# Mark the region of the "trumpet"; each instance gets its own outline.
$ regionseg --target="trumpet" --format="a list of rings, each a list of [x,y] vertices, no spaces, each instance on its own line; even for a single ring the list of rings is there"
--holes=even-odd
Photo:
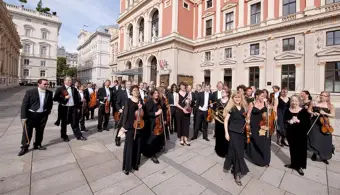
[[[220,123],[224,124],[224,116],[223,114],[224,110],[222,109],[217,109],[217,110],[212,112],[211,115],[212,113],[212,118],[216,121],[220,122]]]

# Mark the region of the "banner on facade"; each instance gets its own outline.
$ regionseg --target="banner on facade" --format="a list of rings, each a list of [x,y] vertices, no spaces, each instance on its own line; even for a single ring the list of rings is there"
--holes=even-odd
[[[168,69],[168,65],[166,60],[159,60],[159,65],[161,70],[167,70]]]

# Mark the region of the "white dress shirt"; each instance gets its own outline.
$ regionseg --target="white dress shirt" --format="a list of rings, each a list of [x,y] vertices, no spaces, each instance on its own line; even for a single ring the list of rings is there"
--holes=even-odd
[[[173,92],[173,94],[174,104],[169,105],[171,106],[175,106],[178,100],[178,93],[177,92]]]
[[[275,99],[279,97],[280,92],[278,91],[279,92],[275,92],[274,97],[275,95]]]
[[[110,91],[108,87],[105,87],[106,94],[107,98],[107,101],[110,101]]]
[[[222,98],[221,91],[218,90],[217,93],[217,99],[221,99]]]
[[[209,94],[209,92],[204,92],[204,103],[203,107],[199,106],[199,109],[202,111],[207,111],[208,109]]]
[[[130,92],[131,91],[127,89],[125,90],[126,92],[129,99],[131,97]]]
[[[144,100],[144,95],[145,97],[144,91],[141,89],[139,89],[140,95],[142,100]]]
[[[81,101],[83,101],[84,97],[84,92],[83,91],[79,91],[80,97],[81,97]]]
[[[89,94],[90,96],[93,92],[93,89],[92,88],[88,88]]]
[[[65,86],[66,88],[69,96],[70,98],[68,100],[68,104],[67,102],[66,106],[74,106],[74,101],[73,97],[72,88],[66,85]]]
[[[39,98],[40,102],[40,106],[38,110],[35,112],[42,113],[44,110],[44,104],[45,94],[46,94],[45,90],[40,90],[42,89],[38,88]]]

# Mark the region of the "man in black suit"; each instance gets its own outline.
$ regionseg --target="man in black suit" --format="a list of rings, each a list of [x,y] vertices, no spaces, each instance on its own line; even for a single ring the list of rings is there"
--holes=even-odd
[[[213,97],[213,102],[218,102],[216,101],[222,98],[222,97],[221,93],[224,85],[223,84],[220,80],[217,84],[217,89],[214,93],[213,91],[213,95],[212,99]]]
[[[196,86],[196,90],[197,91],[193,92],[193,101],[192,99],[193,105],[193,111],[194,119],[193,117],[194,123],[194,128],[195,130],[196,122],[196,115],[198,108],[197,99],[198,101],[199,94],[202,90],[202,86],[201,84],[197,84]]]
[[[100,88],[99,89],[97,93],[97,99],[99,100],[98,117],[98,124],[97,126],[98,132],[102,132],[103,129],[107,131],[109,131],[108,127],[108,123],[109,119],[111,106],[113,95],[112,96],[112,91],[110,88],[111,82],[110,80],[106,80],[104,84],[104,87]],[[108,113],[106,113],[105,108],[105,106],[108,102],[109,104],[109,108]],[[104,120],[104,124],[103,122]]]
[[[112,108],[112,113],[115,114],[113,113],[117,112],[116,105],[115,106],[117,99],[117,94],[120,88],[121,88],[118,84],[118,80],[116,80],[113,82],[113,86],[111,87],[112,95],[112,100],[111,104]]]
[[[120,91],[118,93],[116,104],[116,108],[120,114],[120,117],[124,117],[122,115],[124,107],[124,106],[126,102],[131,96],[130,91],[131,85],[131,81],[126,81],[125,84],[125,89],[122,87]],[[120,137],[118,137],[119,130],[122,126],[122,124],[120,123],[118,123],[117,128],[116,139],[115,137],[116,146],[120,146]]]
[[[208,126],[207,118],[208,112],[209,107],[212,107],[212,104],[210,104],[210,100],[212,100],[212,96],[210,92],[210,86],[208,85],[206,85],[204,91],[205,92],[199,92],[198,97],[196,102],[198,106],[198,109],[196,115],[196,123],[194,131],[194,136],[190,139],[193,140],[197,139],[198,135],[198,131],[202,128],[203,132],[203,139],[207,141],[211,141],[208,138],[208,134],[207,130]]]
[[[91,98],[91,94],[96,92],[95,91],[93,88],[93,87],[92,83],[88,83],[87,86],[87,87],[84,91],[84,95],[87,102],[87,104],[88,106]],[[86,120],[89,120],[90,114],[91,112],[91,119],[94,119],[94,109],[96,108],[89,108],[89,112],[87,112],[85,118],[86,116]]]
[[[79,93],[76,88],[72,87],[72,81],[71,77],[66,77],[64,81],[64,85],[56,89],[56,91],[53,99],[54,101],[59,103],[60,109],[57,111],[62,113],[58,114],[61,116],[61,138],[66,142],[70,141],[67,135],[67,124],[71,124],[72,129],[75,136],[78,140],[83,140],[83,141],[87,140],[82,134],[79,127],[79,112],[82,106],[81,98],[80,97]]]
[[[44,79],[38,79],[38,88],[33,89],[27,91],[24,97],[21,108],[21,119],[23,126],[23,132],[21,144],[21,150],[17,156],[21,156],[28,152],[28,150],[32,136],[33,132],[34,127],[36,131],[36,137],[34,145],[34,149],[43,150],[47,149],[41,145],[43,138],[44,129],[46,125],[47,120],[53,106],[53,94],[51,91],[47,90],[48,86],[48,80]]]

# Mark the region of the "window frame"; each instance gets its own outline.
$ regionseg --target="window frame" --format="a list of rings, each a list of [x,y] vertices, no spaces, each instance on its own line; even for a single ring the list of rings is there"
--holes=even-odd
[[[297,4],[296,0],[292,0],[292,1],[294,1],[295,2],[290,2],[291,0],[287,0],[290,1],[287,3],[285,3],[285,0],[282,0],[282,16],[289,16],[287,15],[295,14],[297,11],[296,12],[297,8]],[[291,9],[290,5],[292,4],[295,4],[294,11],[295,12],[291,12],[290,7]],[[288,8],[288,12],[286,15],[284,12],[286,5]]]
[[[46,62],[47,61],[43,60],[41,61],[40,62],[40,66],[42,67],[46,67]]]
[[[327,64],[336,63],[334,64],[340,63],[339,61],[329,61],[331,62],[326,62],[325,67],[325,73],[324,71],[325,76],[324,79],[325,77],[324,84],[324,90],[330,93],[340,93],[340,90],[338,91],[335,91],[336,87],[336,74],[337,72],[340,76],[340,64],[338,69],[336,64],[335,67],[336,68],[327,68]],[[332,91],[327,91],[326,84],[326,80],[327,76],[326,74],[327,72],[331,72],[333,73],[332,76]],[[340,86],[338,88],[340,89]],[[340,78],[339,81],[340,83]]]
[[[24,65],[29,65],[30,60],[28,59],[24,59]],[[27,63],[26,64],[26,62],[27,62]]]
[[[294,51],[295,49],[295,37],[292,37],[288,38],[282,39],[282,51]],[[294,45],[292,47],[290,43],[291,39],[292,40],[294,41]],[[287,41],[288,41],[288,45],[285,46],[284,42]]]
[[[326,46],[331,46],[340,45],[340,36],[338,37],[339,41],[338,45],[337,43],[336,45],[336,36],[335,36],[337,32],[340,34],[340,30],[334,30],[332,31],[327,31],[326,34]],[[329,33],[333,33],[332,38],[332,42],[333,43],[329,44],[328,39],[328,35]]]
[[[205,36],[206,36],[212,36],[213,32],[213,19],[211,18],[207,18],[205,21]],[[208,27],[208,22],[211,22],[211,27],[208,28],[207,25]],[[207,33],[209,28],[210,32],[210,34],[208,35]]]
[[[34,31],[30,28],[25,28],[25,36],[28,37],[32,37],[32,31]],[[28,34],[28,32],[29,32],[29,33]]]
[[[233,30],[234,28],[234,22],[235,16],[234,11],[229,12],[225,13],[225,31]],[[229,21],[228,22],[228,17],[226,16],[231,15],[232,15],[232,19]],[[231,24],[230,29],[227,28],[229,24],[230,26]]]
[[[40,77],[46,77],[46,70],[40,70]],[[44,73],[44,75],[41,74]]]
[[[188,2],[184,1],[183,2],[182,7],[185,9],[190,11],[190,6]],[[184,6],[187,5],[187,7]]]
[[[42,31],[42,37],[41,38],[45,40],[49,39],[48,38],[48,32],[44,31]],[[45,34],[45,38],[44,36]]]
[[[206,51],[204,54],[204,58],[206,62],[209,61],[211,61],[211,51]],[[208,58],[209,58],[209,59],[208,60]]]
[[[142,18],[139,23],[138,26],[139,24],[139,37],[141,32],[143,33],[142,40],[140,41],[144,42],[144,34],[145,36],[144,32],[145,22],[144,18]],[[138,39],[139,41],[139,38]]]
[[[261,23],[262,7],[262,3],[261,1],[250,5],[250,24],[252,25],[259,24]],[[258,13],[256,10],[255,13],[252,13],[253,6],[254,8],[256,5],[260,5]],[[256,22],[254,24],[252,18],[255,17],[255,21],[257,19],[257,15],[259,16],[259,20]]]
[[[30,54],[31,53],[30,48],[31,50],[31,45],[29,44],[24,44],[24,51],[22,51],[26,54]],[[27,52],[27,50],[28,50],[28,51]]]
[[[296,89],[296,68],[295,64],[283,64],[285,65],[281,65],[281,87],[283,88],[287,88],[288,91],[295,91]],[[294,77],[291,78],[290,76],[292,71],[291,69],[293,66]],[[290,87],[290,83],[294,83],[294,89],[291,89]],[[287,75],[287,81],[284,81],[284,75]],[[287,67],[287,70],[283,70],[283,67]],[[294,79],[292,82],[291,79]],[[284,84],[285,83],[287,84]]]
[[[210,85],[211,79],[211,70],[210,69],[206,69],[205,71],[204,69],[204,83]],[[208,81],[210,82],[206,82],[206,79],[210,80]],[[209,75],[206,74],[209,72]]]
[[[25,77],[29,77],[30,75],[30,70],[28,69],[24,69],[23,72],[23,76]],[[26,76],[25,71],[27,71],[27,75]]]
[[[340,3],[340,0],[325,0],[325,4],[328,5],[336,3]],[[332,2],[327,2],[329,1],[334,1]]]
[[[230,47],[226,48],[224,50],[224,59],[231,59],[233,55],[232,54],[232,48]],[[226,55],[229,54],[231,55]],[[228,52],[229,51],[231,52]]]
[[[260,44],[258,43],[253,43],[255,44],[250,44],[250,54],[251,56],[255,56],[260,54]],[[255,47],[254,53],[252,55],[253,47]],[[258,46],[257,50],[256,47],[256,46]],[[258,51],[257,53],[255,52]]]
[[[47,56],[47,47],[48,46],[42,45],[40,47],[40,55],[43,56]],[[45,51],[45,55],[43,52],[41,51]],[[45,49],[45,50],[42,49],[46,48]]]
[[[206,0],[205,9],[206,10],[212,8],[213,8],[213,0]],[[208,2],[210,4],[211,2],[211,6],[209,8],[208,6]]]
[[[156,10],[153,14],[151,20],[151,34],[152,36],[150,37],[159,37],[159,10]],[[156,27],[156,31],[155,29],[156,36],[152,35],[153,32],[152,27],[155,25],[153,24],[158,24],[154,26]],[[155,13],[157,13],[157,17],[153,17],[155,16]]]
[[[260,80],[260,70],[259,66],[255,66],[253,67],[249,67],[249,74],[248,72],[249,76],[248,74],[249,79],[248,82],[249,86],[255,86],[255,88],[259,88]],[[256,81],[256,74],[258,74],[258,81]]]

